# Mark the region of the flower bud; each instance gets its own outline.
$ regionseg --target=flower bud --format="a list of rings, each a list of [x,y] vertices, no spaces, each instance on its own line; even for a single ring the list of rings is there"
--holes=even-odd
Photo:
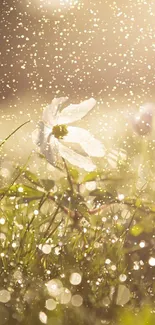
[[[140,110],[138,114],[134,116],[134,118],[132,122],[134,130],[136,131],[136,133],[143,136],[143,135],[147,135],[151,133],[152,129],[153,116],[154,112],[155,104],[151,103],[147,103],[140,107]]]

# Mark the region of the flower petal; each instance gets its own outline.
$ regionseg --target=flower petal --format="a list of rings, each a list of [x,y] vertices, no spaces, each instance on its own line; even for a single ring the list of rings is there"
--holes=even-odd
[[[33,131],[32,135],[32,139],[33,143],[34,143],[40,147],[42,147],[43,146],[46,141],[47,143],[47,139],[49,135],[52,131],[52,129],[48,127],[47,127],[41,120],[38,124],[37,128]]]
[[[32,132],[32,140],[35,145],[41,146],[41,145],[44,141],[44,123],[41,121],[39,121],[39,122],[36,129]]]
[[[87,115],[90,110],[95,106],[96,102],[94,98],[90,98],[90,99],[84,101],[78,104],[72,104],[67,107],[63,109],[58,118],[57,123],[58,124],[67,124],[78,120],[82,118],[86,115]]]
[[[82,128],[76,127],[67,127],[68,133],[63,139],[65,142],[78,143],[84,150],[87,154],[93,157],[103,157],[105,154],[105,150],[103,144],[98,140],[93,137],[90,132]]]
[[[58,140],[52,135],[50,135],[47,140],[46,149],[46,151],[44,151],[44,154],[49,163],[53,165],[54,166],[61,168],[63,167],[61,156],[59,153],[59,145],[58,147],[59,143]]]
[[[55,166],[60,167],[61,167],[62,163],[63,162],[60,163],[61,158],[59,154],[58,147],[58,141],[51,133],[51,128],[48,128],[41,120],[38,125],[38,127],[32,134],[32,139],[35,144],[40,147],[40,153],[44,155],[48,162]]]
[[[37,128],[32,132],[32,141],[35,145],[39,145],[38,144],[40,141],[40,130],[41,129]]]
[[[44,110],[43,113],[42,118],[45,124],[50,125],[51,127],[56,124],[57,124],[56,119],[57,121],[57,116],[59,108],[59,106],[69,99],[66,97],[61,97],[59,98],[54,98],[51,103],[52,104],[47,105]]]
[[[77,166],[86,170],[87,171],[93,171],[96,167],[93,163],[89,157],[85,157],[77,153],[71,149],[65,146],[59,141],[59,151],[60,155],[70,163],[73,165]]]

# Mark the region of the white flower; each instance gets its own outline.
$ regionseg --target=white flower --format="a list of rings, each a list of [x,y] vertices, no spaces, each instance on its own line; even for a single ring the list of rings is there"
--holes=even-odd
[[[96,166],[88,156],[96,157],[103,157],[105,154],[105,150],[103,144],[92,136],[89,131],[79,127],[68,126],[70,123],[81,119],[89,113],[92,109],[96,103],[95,99],[91,98],[82,102],[79,104],[72,104],[60,111],[60,105],[64,103],[68,99],[66,96],[61,98],[56,98],[44,109],[42,119],[39,124],[39,128],[33,132],[33,139],[36,144],[40,147],[40,151],[46,158],[51,164],[56,166],[61,157],[68,161],[70,163],[81,168],[85,169],[86,171],[90,171],[95,170]],[[74,151],[70,148],[69,143],[75,143],[80,145],[87,155],[86,157]]]

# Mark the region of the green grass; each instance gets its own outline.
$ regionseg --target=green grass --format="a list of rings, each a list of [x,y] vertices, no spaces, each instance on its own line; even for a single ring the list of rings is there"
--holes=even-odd
[[[46,323],[50,325],[100,325],[104,324],[123,325],[137,324],[138,325],[153,325],[155,321],[155,310],[153,310],[155,301],[154,268],[153,263],[155,256],[155,194],[154,179],[155,171],[153,143],[149,143],[147,152],[145,156],[133,142],[131,137],[126,161],[118,160],[116,169],[112,170],[104,158],[102,165],[96,172],[88,173],[81,172],[64,162],[64,172],[59,179],[44,179],[40,176],[31,172],[31,155],[24,166],[16,166],[11,180],[0,189],[0,268],[1,272],[0,283],[0,324],[22,324],[20,325]],[[49,289],[51,279],[54,286]],[[142,170],[138,171],[141,163]],[[0,183],[4,183],[3,176]],[[79,276],[79,283],[75,282]],[[48,310],[49,303],[52,310]],[[73,274],[77,272],[77,278]],[[137,163],[133,162],[137,158]]]

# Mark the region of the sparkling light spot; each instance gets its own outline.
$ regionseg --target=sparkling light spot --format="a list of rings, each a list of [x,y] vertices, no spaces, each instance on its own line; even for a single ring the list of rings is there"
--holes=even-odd
[[[43,245],[41,249],[44,254],[50,254],[51,250],[51,246],[48,244],[44,244],[46,245]]]
[[[5,241],[6,239],[6,235],[4,233],[0,233],[0,239],[1,241]]]
[[[122,274],[119,276],[119,280],[122,282],[125,282],[127,278],[128,277],[124,274]]]
[[[70,283],[73,285],[79,285],[81,282],[82,278],[80,274],[78,273],[72,273],[70,277]]]
[[[41,311],[39,314],[39,318],[40,320],[43,324],[47,324],[47,315],[43,312]]]
[[[0,172],[1,176],[5,178],[9,177],[10,175],[10,171],[6,168],[2,168]]]
[[[112,271],[116,271],[117,267],[116,269],[116,265],[112,265],[111,268]]]
[[[15,248],[19,245],[15,242],[13,242],[12,245],[13,248]]]
[[[0,302],[3,303],[8,303],[6,302],[10,301],[11,297],[10,292],[9,292],[6,290],[1,290],[0,293]]]
[[[56,247],[55,249],[55,253],[56,255],[60,255],[60,253],[61,247]]]
[[[110,259],[106,259],[105,262],[105,264],[109,265],[111,262],[111,260]]]
[[[18,281],[22,281],[22,275],[21,271],[17,270],[18,271],[15,271],[13,275],[14,279]]]
[[[80,307],[81,306],[83,302],[83,298],[79,295],[76,295],[72,296],[71,302],[73,306],[78,307]]]
[[[22,192],[21,193],[24,191],[23,187],[20,186],[18,189],[18,192]]]
[[[125,198],[124,194],[119,194],[118,197],[119,201],[125,200],[123,199]]]
[[[45,307],[49,310],[54,310],[56,308],[56,304],[57,305],[55,300],[53,299],[48,299],[47,301],[46,299]]]
[[[34,210],[34,215],[38,215],[39,213],[39,211],[38,210]]]
[[[70,302],[71,298],[71,293],[69,289],[65,288],[64,287],[60,295],[59,300],[61,304],[68,304]]]
[[[148,262],[150,266],[155,266],[155,258],[153,257],[151,257]]]
[[[146,244],[145,241],[141,241],[139,244],[140,247],[143,248],[144,248]]]
[[[5,219],[4,218],[0,218],[0,224],[3,225],[5,224]]]
[[[134,267],[134,270],[139,270],[139,263],[140,262],[136,261],[134,263],[133,269]]]
[[[46,285],[48,292],[51,296],[56,297],[60,295],[62,291],[63,287],[62,282],[58,279],[54,279],[50,280],[50,281],[46,283]]]

